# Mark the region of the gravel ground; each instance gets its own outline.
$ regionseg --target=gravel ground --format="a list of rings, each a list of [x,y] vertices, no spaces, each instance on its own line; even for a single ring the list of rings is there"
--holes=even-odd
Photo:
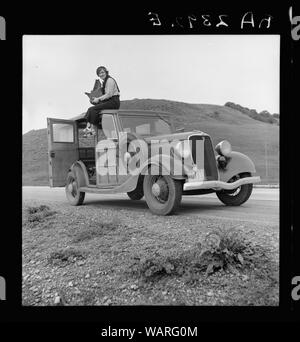
[[[143,213],[119,209],[101,209],[91,206],[74,207],[58,203],[26,200],[23,204],[22,304],[26,306],[73,305],[225,305],[260,305],[275,306],[279,305],[279,227],[275,225],[240,221],[236,222],[226,219],[215,219],[184,215],[156,216],[147,211]],[[195,249],[208,233],[217,227],[228,229],[235,227],[243,231],[248,241],[263,248],[265,252],[265,259],[254,263],[249,267],[241,267],[235,270],[219,270],[208,276],[204,272],[190,275],[167,274],[149,279],[139,276],[132,271],[132,267],[140,259],[167,257],[179,260]],[[40,207],[40,211],[34,211],[35,207]]]

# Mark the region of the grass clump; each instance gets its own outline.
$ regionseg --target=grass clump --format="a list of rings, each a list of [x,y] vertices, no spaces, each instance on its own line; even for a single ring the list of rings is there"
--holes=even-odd
[[[134,257],[130,269],[133,274],[145,280],[150,280],[157,279],[163,276],[183,276],[187,282],[194,281],[198,279],[201,273],[208,275],[220,270],[227,270],[231,272],[237,272],[237,268],[241,270],[252,266],[256,266],[260,263],[265,263],[268,259],[263,248],[254,245],[244,237],[244,232],[236,228],[226,229],[218,228],[207,234],[202,241],[189,250],[187,250],[176,256],[168,256],[155,253],[151,256],[147,257]]]
[[[151,281],[157,279],[159,279],[164,276],[183,276],[187,281],[194,280],[195,277],[198,277],[199,272],[205,270],[205,266],[201,265],[200,255],[200,251],[197,247],[190,250],[182,252],[181,254],[174,256],[165,255],[161,255],[156,252],[152,255],[147,257],[141,257],[135,256],[131,265],[129,269],[132,274],[139,277],[145,281]]]
[[[146,280],[157,277],[160,277],[164,275],[170,275],[176,273],[176,268],[174,264],[174,260],[169,257],[159,255],[156,251],[153,256],[147,257],[140,257],[136,256],[133,258],[134,260],[130,268],[131,272],[137,276],[142,277]]]
[[[54,265],[66,265],[74,263],[79,260],[83,260],[86,259],[86,253],[81,250],[73,248],[66,248],[64,249],[58,250],[50,253],[49,257],[48,258],[48,263]]]
[[[50,216],[54,215],[56,212],[51,210],[47,205],[41,205],[37,207],[33,207],[31,206],[27,208],[27,221],[31,223],[37,223],[43,221],[44,218]]]

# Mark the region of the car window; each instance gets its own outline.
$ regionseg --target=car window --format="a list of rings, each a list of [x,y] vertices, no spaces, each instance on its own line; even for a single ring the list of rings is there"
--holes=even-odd
[[[145,135],[143,136],[151,135],[168,134],[172,133],[172,129],[171,124],[167,123],[168,118],[163,118],[157,115],[145,116],[146,115],[136,116],[124,115],[120,115],[120,119],[123,131],[135,133],[139,135]]]
[[[155,120],[155,130],[157,133],[161,133],[162,134],[166,133],[167,130],[168,132],[169,126],[166,122],[161,120],[157,120],[156,122]]]
[[[72,124],[58,123],[54,123],[52,127],[53,127],[53,142],[74,142],[74,131],[73,126]]]
[[[147,124],[141,124],[143,125],[136,126],[136,133],[140,135],[150,135],[150,123],[145,123]]]
[[[102,118],[102,128],[105,136],[109,139],[117,139],[118,137],[115,125],[113,118],[113,116],[111,115],[104,114]]]

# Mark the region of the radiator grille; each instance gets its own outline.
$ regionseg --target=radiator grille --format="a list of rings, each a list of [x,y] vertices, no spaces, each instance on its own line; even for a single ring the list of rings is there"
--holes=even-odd
[[[218,180],[218,174],[214,152],[214,151],[211,140],[209,136],[202,136],[194,135],[189,138],[192,154],[193,162],[195,163],[201,161],[201,156],[203,152],[203,148],[199,148],[199,146],[201,146],[201,143],[197,145],[197,140],[204,141],[204,172],[205,180]],[[196,150],[196,144],[198,147]],[[203,156],[202,159],[203,161]]]

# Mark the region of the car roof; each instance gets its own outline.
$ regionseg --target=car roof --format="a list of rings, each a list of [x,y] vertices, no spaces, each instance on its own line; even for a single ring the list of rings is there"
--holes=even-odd
[[[100,111],[102,115],[103,114],[114,114],[118,113],[118,115],[129,115],[127,114],[140,116],[143,115],[155,115],[172,116],[172,113],[161,111],[146,110],[132,109],[127,109],[111,110],[107,110],[109,109]],[[79,121],[85,119],[86,112],[84,113],[83,113],[74,117],[70,118],[70,120]]]

